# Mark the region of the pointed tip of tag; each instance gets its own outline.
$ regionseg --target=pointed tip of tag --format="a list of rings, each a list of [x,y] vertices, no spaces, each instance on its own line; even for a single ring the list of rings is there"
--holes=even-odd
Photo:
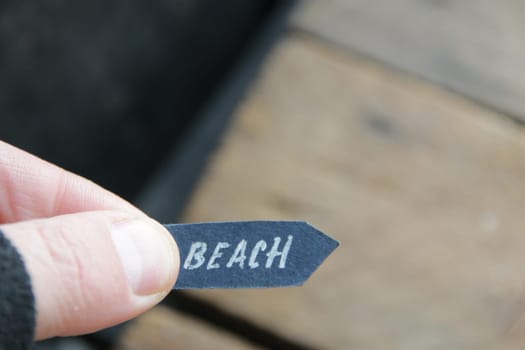
[[[315,231],[319,234],[325,237],[331,241],[333,242],[334,250],[340,245],[340,242],[332,237],[325,233],[314,225],[309,222],[305,221],[301,221],[301,223],[303,223],[309,227],[311,229]]]
[[[322,237],[326,244],[326,248],[329,250],[324,253],[326,254],[325,259],[334,251],[339,247],[340,243],[340,242],[322,231],[312,224],[306,221],[302,221],[301,223],[302,223],[308,227],[311,231],[316,233]]]
[[[301,286],[305,284],[315,272],[334,251],[339,247],[340,243],[338,240],[336,240],[322,231],[312,224],[306,221],[300,221],[299,224],[304,226],[304,233],[307,235],[315,234],[318,237],[315,244],[310,245],[310,251],[316,251],[318,260],[316,262],[312,255],[310,258],[312,264],[310,268],[310,272],[306,275],[302,275],[303,279],[296,284],[290,286]]]

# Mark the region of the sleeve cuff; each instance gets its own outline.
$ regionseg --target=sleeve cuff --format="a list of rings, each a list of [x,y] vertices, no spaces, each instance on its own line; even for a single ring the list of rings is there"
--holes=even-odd
[[[28,349],[32,348],[36,322],[35,307],[35,299],[32,291],[30,278],[25,266],[23,259],[16,249],[4,235],[0,230],[0,349]]]

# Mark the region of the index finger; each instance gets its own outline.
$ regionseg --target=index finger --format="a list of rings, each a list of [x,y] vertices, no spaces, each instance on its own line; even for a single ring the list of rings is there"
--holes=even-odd
[[[41,218],[86,211],[101,210],[121,210],[141,213],[139,210],[123,199],[84,178],[69,172],[4,142],[0,140],[0,224],[37,218]]]

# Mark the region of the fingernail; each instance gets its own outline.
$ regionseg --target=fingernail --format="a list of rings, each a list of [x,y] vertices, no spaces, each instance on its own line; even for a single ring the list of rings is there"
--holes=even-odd
[[[148,295],[170,290],[173,286],[178,272],[179,260],[178,250],[173,239],[164,227],[158,223],[148,218],[142,218],[116,223],[113,227],[111,233],[112,239],[133,292],[137,295]]]

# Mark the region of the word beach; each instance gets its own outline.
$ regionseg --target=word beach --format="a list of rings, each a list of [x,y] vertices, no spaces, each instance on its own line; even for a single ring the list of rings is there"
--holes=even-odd
[[[338,242],[307,223],[299,221],[243,221],[239,222],[218,222],[187,224],[171,224],[165,225],[176,241],[180,254],[180,269],[174,289],[217,288],[260,288],[297,286],[302,285],[331,252],[338,246]]]
[[[264,240],[258,240],[251,248],[247,240],[243,239],[238,242],[233,250],[233,245],[227,242],[218,242],[215,246],[212,253],[206,256],[208,249],[207,243],[202,241],[192,242],[189,252],[183,264],[183,269],[192,270],[200,268],[205,265],[207,270],[237,267],[243,269],[247,260],[247,266],[251,269],[255,269],[261,266],[258,261],[260,255],[267,250],[269,244]],[[274,237],[272,248],[265,254],[264,268],[271,269],[274,262],[275,258],[279,257],[278,268],[285,269],[287,257],[292,245],[293,236],[288,235],[287,240],[280,249],[281,237]],[[230,258],[225,259],[228,255]]]

